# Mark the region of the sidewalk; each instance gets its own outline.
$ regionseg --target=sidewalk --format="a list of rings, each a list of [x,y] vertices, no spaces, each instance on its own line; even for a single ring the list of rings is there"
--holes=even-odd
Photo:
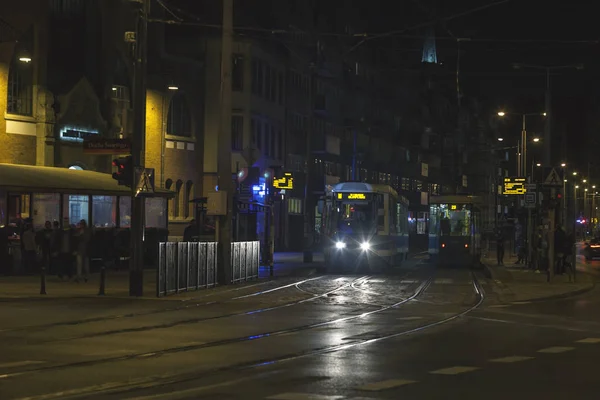
[[[537,272],[527,269],[523,265],[515,264],[517,257],[505,257],[505,262],[503,266],[497,266],[496,259],[491,257],[487,257],[482,259],[483,264],[494,282],[494,293],[498,296],[500,301],[504,303],[530,301],[543,300],[555,298],[561,298],[583,293],[593,289],[594,285],[594,280],[589,274],[580,272],[579,264],[576,276],[576,282],[570,281],[568,274],[560,275],[555,275],[551,283],[546,281],[548,277],[546,272]]]
[[[40,295],[41,280],[39,275],[22,276],[0,276],[0,302],[2,299],[83,298],[98,297],[100,285],[100,274],[96,273],[91,275],[87,283],[82,282],[78,283],[59,280],[57,276],[50,275],[46,277],[46,295]],[[259,279],[243,283],[181,293],[177,295],[163,297],[159,300],[184,301],[204,296],[209,293],[217,295],[221,292],[252,285],[272,279],[277,279],[287,277],[299,277],[313,275],[322,264],[323,256],[319,253],[314,253],[313,263],[303,263],[303,253],[276,253],[273,271],[273,277],[270,276],[270,268],[262,266],[259,269]],[[107,270],[106,274],[105,293],[105,298],[123,298],[132,299],[129,295],[129,272],[125,270],[117,271]],[[141,299],[156,299],[156,269],[145,269],[144,274],[144,294]]]

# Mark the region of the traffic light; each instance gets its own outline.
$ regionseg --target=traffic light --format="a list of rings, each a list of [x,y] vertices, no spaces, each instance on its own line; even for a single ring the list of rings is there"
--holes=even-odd
[[[131,156],[118,158],[113,160],[112,165],[117,168],[117,171],[112,174],[113,179],[117,180],[120,183],[118,184],[131,187],[133,182],[133,162]]]

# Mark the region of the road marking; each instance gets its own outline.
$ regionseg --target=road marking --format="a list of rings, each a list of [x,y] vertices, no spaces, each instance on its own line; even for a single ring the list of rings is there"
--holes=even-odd
[[[441,278],[442,279],[437,279],[433,282],[436,284],[450,284],[454,283],[454,281],[453,279]]]
[[[576,343],[582,343],[591,344],[595,344],[600,343],[600,338],[587,338],[585,339],[584,339],[576,341]]]
[[[537,351],[540,353],[548,353],[553,354],[560,353],[576,349],[573,347],[565,347],[557,346],[555,347],[551,347],[539,350]]]
[[[423,317],[417,316],[412,316],[408,317],[401,317],[396,319],[398,320],[402,320],[406,321],[417,320],[423,319]]]
[[[519,356],[509,356],[507,357],[506,357],[488,360],[491,362],[504,363],[511,363],[529,360],[534,358],[535,357]]]
[[[480,369],[477,367],[457,366],[453,366],[455,367],[452,367],[441,369],[434,371],[430,371],[431,374],[450,375],[457,375],[463,373],[470,372]]]
[[[367,384],[357,388],[357,390],[368,391],[380,391],[387,390],[393,388],[407,385],[417,383],[417,381],[400,379],[396,379],[394,380],[389,380]]]
[[[154,399],[171,400],[186,398],[188,398],[192,395],[204,391],[232,385],[246,381],[255,378],[247,377],[246,378],[242,378],[205,386],[188,389],[172,392],[139,397],[131,398],[126,399],[129,400],[152,400]]]
[[[511,303],[517,305],[523,305],[530,304],[533,302],[529,301],[520,301],[516,302]]]
[[[346,396],[331,396],[314,394],[306,393],[284,393],[268,397],[267,399],[280,400],[341,400]]]
[[[37,364],[42,364],[46,362],[44,361],[15,361],[17,362],[12,362],[4,363],[0,364],[0,369],[9,368],[13,368]]]

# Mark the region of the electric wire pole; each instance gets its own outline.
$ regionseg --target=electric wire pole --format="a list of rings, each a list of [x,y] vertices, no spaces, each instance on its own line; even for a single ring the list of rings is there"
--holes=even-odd
[[[145,141],[146,89],[147,55],[147,27],[149,7],[149,0],[131,1],[139,4],[137,20],[137,32],[134,51],[134,66],[133,103],[134,113],[132,147],[133,174],[131,198],[132,202],[131,217],[129,292],[130,296],[143,296],[144,237],[144,224],[145,214],[144,210],[145,198],[136,194],[136,167],[144,167]]]
[[[217,219],[218,229],[218,282],[223,285],[230,284],[232,279],[231,258],[233,195],[234,189],[232,175],[231,150],[231,122],[232,100],[231,82],[232,62],[233,22],[233,0],[222,0],[223,8],[221,79],[221,113],[220,134],[218,138],[218,155],[217,170],[219,191],[225,191],[227,201],[226,214]]]

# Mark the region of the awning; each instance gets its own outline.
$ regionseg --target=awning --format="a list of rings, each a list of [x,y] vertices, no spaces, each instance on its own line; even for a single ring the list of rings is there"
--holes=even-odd
[[[85,170],[76,170],[64,168],[11,164],[0,164],[0,189],[15,192],[50,193],[78,194],[85,195],[131,196],[131,189],[124,186],[119,186],[117,181],[109,174]],[[155,188],[155,196],[162,197],[173,197],[175,193],[166,189]]]

